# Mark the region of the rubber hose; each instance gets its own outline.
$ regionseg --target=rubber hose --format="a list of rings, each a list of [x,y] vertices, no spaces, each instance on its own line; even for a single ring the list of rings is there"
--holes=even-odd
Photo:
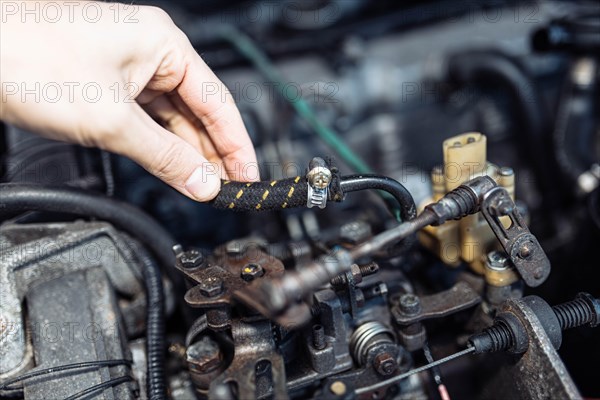
[[[297,177],[280,180],[255,182],[248,183],[244,182],[223,181],[220,192],[217,196],[211,203],[215,208],[236,211],[259,211],[278,210],[306,206],[308,194],[308,185],[305,177],[297,176]]]
[[[147,248],[151,249],[162,265],[171,266],[175,262],[172,247],[175,243],[171,235],[149,216],[139,209],[129,204],[103,195],[93,194],[78,189],[64,187],[54,188],[25,184],[0,184],[0,218],[17,212],[32,211],[55,212],[89,216],[110,222],[115,226],[141,241]],[[164,294],[158,265],[142,256],[142,262],[148,301],[147,314],[148,383],[149,387],[148,393],[151,399],[164,399],[164,373],[161,354],[164,350]]]
[[[340,183],[342,192],[345,193],[357,191],[373,189],[382,190],[393,196],[400,206],[400,212],[402,221],[408,221],[414,219],[417,213],[416,205],[412,196],[408,190],[399,182],[391,178],[385,176],[368,174],[364,175],[351,175],[342,177]]]

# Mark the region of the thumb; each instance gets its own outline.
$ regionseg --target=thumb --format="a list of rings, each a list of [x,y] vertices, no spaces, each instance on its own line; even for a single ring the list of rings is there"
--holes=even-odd
[[[221,183],[219,165],[208,161],[191,145],[179,137],[157,124],[137,103],[133,103],[126,126],[119,130],[124,133],[117,138],[101,145],[108,150],[125,156],[136,162],[152,174],[190,198],[202,202],[212,200],[219,192]]]

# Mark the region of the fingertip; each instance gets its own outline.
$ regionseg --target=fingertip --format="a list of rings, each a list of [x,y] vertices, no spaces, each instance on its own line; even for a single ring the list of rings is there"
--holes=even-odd
[[[190,195],[192,199],[201,202],[206,202],[215,198],[220,191],[221,181],[217,174],[213,173],[212,168],[206,168],[206,166],[198,166],[187,180],[185,184],[185,188]]]

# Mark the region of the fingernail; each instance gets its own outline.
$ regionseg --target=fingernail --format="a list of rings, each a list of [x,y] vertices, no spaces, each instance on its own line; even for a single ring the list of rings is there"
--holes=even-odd
[[[198,201],[208,201],[213,199],[218,193],[220,189],[220,179],[213,173],[207,173],[205,169],[199,166],[190,176],[186,182],[185,185],[186,190]]]

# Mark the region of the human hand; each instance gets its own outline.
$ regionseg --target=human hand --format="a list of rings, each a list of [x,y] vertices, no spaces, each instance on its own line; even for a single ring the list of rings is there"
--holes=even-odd
[[[208,201],[216,196],[220,188],[220,179],[258,180],[258,174],[242,174],[249,164],[256,163],[254,149],[232,97],[225,87],[196,52],[183,32],[176,27],[170,17],[159,8],[99,2],[51,2],[60,6],[62,18],[54,22],[47,17],[35,18],[2,2],[2,32],[0,36],[2,97],[0,119],[37,132],[47,137],[100,148],[129,157],[153,174],[182,193],[198,201]]]

